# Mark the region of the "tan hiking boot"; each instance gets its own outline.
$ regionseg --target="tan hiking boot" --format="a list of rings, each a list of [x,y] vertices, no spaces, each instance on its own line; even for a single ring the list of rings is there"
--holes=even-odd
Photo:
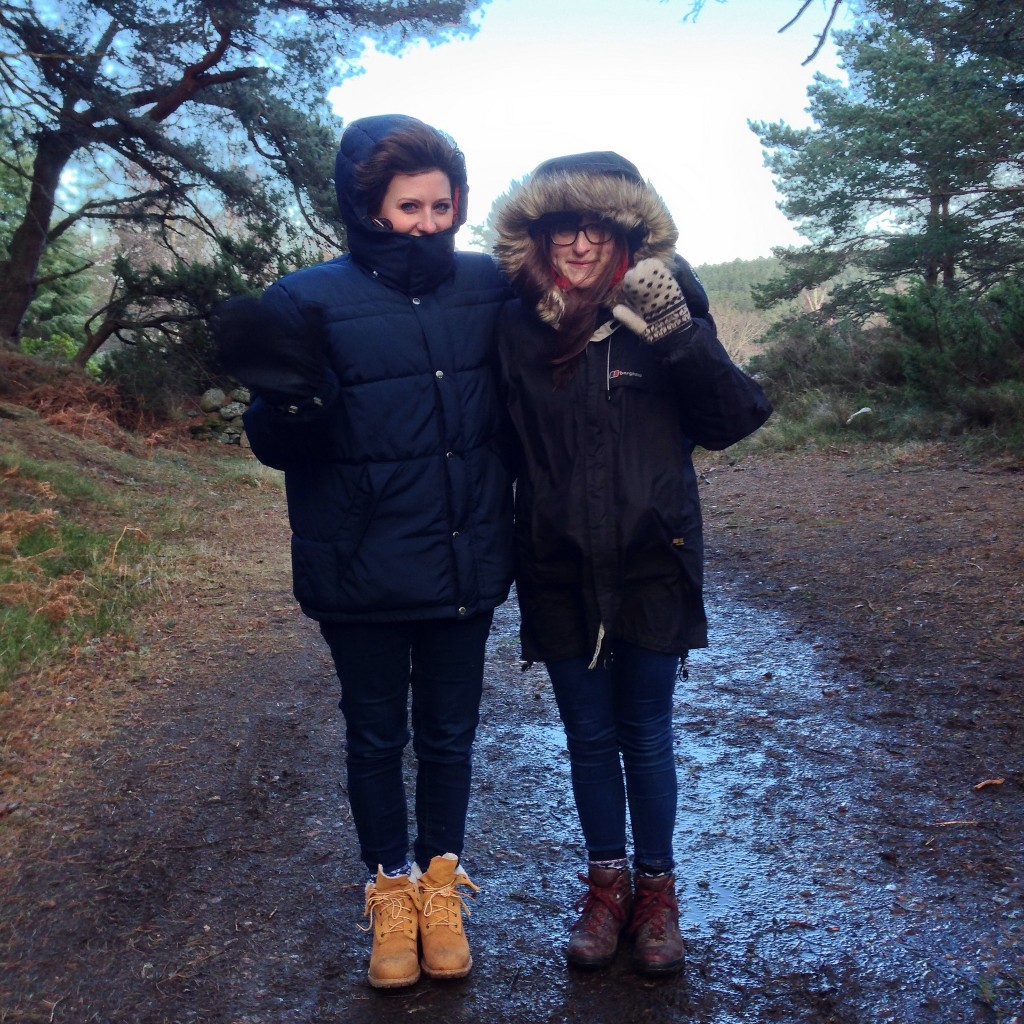
[[[462,978],[469,974],[472,964],[468,941],[463,928],[462,914],[470,914],[462,894],[456,888],[461,885],[478,892],[478,888],[458,865],[458,855],[448,853],[433,858],[424,874],[414,867],[413,876],[418,886],[420,903],[419,922],[422,956],[421,965],[424,973],[433,979]]]
[[[588,875],[578,874],[579,879],[588,886],[588,890],[576,903],[576,909],[582,911],[579,919],[573,924],[566,952],[566,960],[574,966],[593,969],[607,966],[614,958],[621,934],[627,924],[632,904],[630,873],[627,868],[599,868],[591,866]]]
[[[674,875],[670,873],[654,877],[637,876],[632,920],[630,924],[629,933],[634,942],[633,967],[640,974],[651,976],[673,974],[685,966],[685,948],[679,926],[679,912]]]
[[[420,977],[417,942],[419,907],[419,891],[407,873],[390,878],[379,868],[376,880],[367,883],[364,916],[370,917],[370,923],[360,928],[368,931],[372,926],[374,935],[368,974],[369,985],[376,988],[395,988],[414,984]]]

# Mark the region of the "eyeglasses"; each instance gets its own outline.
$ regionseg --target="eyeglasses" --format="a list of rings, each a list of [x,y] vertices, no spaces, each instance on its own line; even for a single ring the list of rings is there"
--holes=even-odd
[[[613,236],[613,231],[608,225],[600,223],[590,223],[582,225],[571,222],[554,225],[548,232],[552,244],[559,246],[566,246],[574,244],[581,231],[585,237],[591,244],[597,245],[609,242]]]

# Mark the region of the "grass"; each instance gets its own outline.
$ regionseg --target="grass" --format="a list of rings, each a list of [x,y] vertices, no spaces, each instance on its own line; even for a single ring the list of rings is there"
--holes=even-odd
[[[784,389],[778,382],[768,382],[767,389],[776,409],[768,423],[751,438],[747,450],[763,452],[789,452],[827,450],[831,448],[858,449],[923,444],[943,444],[972,458],[1012,465],[1024,464],[1024,389],[1010,381],[1006,387],[958,393],[942,404],[932,396],[927,402],[905,390],[877,385],[844,388],[807,380]]]
[[[841,451],[857,453],[880,462],[888,460],[902,461],[901,452],[907,452],[909,458],[925,450],[941,448],[957,452],[966,458],[1011,468],[1024,466],[1024,423],[1002,431],[990,427],[961,430],[952,426],[952,418],[918,412],[913,415],[901,410],[875,405],[872,413],[847,423],[848,410],[823,400],[813,404],[783,403],[764,426],[749,438],[729,448],[727,453],[730,461],[739,461],[746,455]]]
[[[163,622],[187,617],[190,601],[209,575],[237,580],[244,587],[250,571],[280,571],[280,567],[249,566],[244,534],[230,529],[232,516],[244,523],[249,515],[265,515],[275,522],[282,520],[280,476],[233,449],[216,445],[184,447],[165,437],[153,446],[92,415],[88,423],[96,432],[47,422],[27,412],[2,420],[0,442],[0,832],[36,821],[35,807],[71,768],[64,752],[94,747],[120,722],[152,674],[147,666],[147,644]]]
[[[202,534],[204,518],[217,513],[224,496],[246,486],[260,488],[276,479],[275,474],[233,452],[214,446],[185,453],[166,449],[118,451],[88,439],[72,437],[30,417],[5,434],[0,457],[0,695],[9,690],[15,680],[29,681],[66,663],[100,638],[128,643],[141,608],[165,595],[178,579],[195,572],[195,548],[192,539]]]
[[[260,465],[237,448],[183,442],[169,427],[150,442],[124,431],[97,409],[84,416],[62,415],[48,422],[23,408],[0,403],[0,847],[46,820],[43,810],[50,794],[90,763],[85,751],[97,749],[106,737],[132,720],[133,706],[187,659],[187,642],[200,631],[232,632],[238,614],[227,609],[222,618],[209,615],[208,592],[217,591],[233,609],[235,596],[287,578],[288,547],[281,474]],[[275,547],[269,557],[259,545],[269,533]]]

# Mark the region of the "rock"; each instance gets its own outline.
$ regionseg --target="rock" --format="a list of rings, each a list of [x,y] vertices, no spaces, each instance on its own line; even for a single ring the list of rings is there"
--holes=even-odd
[[[212,388],[205,391],[200,400],[200,407],[204,413],[218,412],[227,402],[227,397],[224,391],[218,388]]]
[[[233,421],[241,418],[242,414],[246,411],[247,406],[243,402],[233,401],[224,405],[219,409],[219,413],[222,419],[226,421]]]
[[[248,389],[239,386],[227,394],[220,388],[210,388],[199,399],[200,411],[194,414],[197,418],[201,416],[201,421],[189,425],[189,431],[195,439],[249,448],[248,441],[244,437],[244,426],[242,417],[248,407],[250,396]]]

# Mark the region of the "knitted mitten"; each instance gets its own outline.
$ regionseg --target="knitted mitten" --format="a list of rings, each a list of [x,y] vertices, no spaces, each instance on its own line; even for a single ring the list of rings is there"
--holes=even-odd
[[[691,323],[691,315],[682,291],[669,268],[659,259],[649,258],[641,261],[627,272],[621,284],[621,301],[612,308],[612,315],[648,343],[655,343],[670,334],[688,327]]]

